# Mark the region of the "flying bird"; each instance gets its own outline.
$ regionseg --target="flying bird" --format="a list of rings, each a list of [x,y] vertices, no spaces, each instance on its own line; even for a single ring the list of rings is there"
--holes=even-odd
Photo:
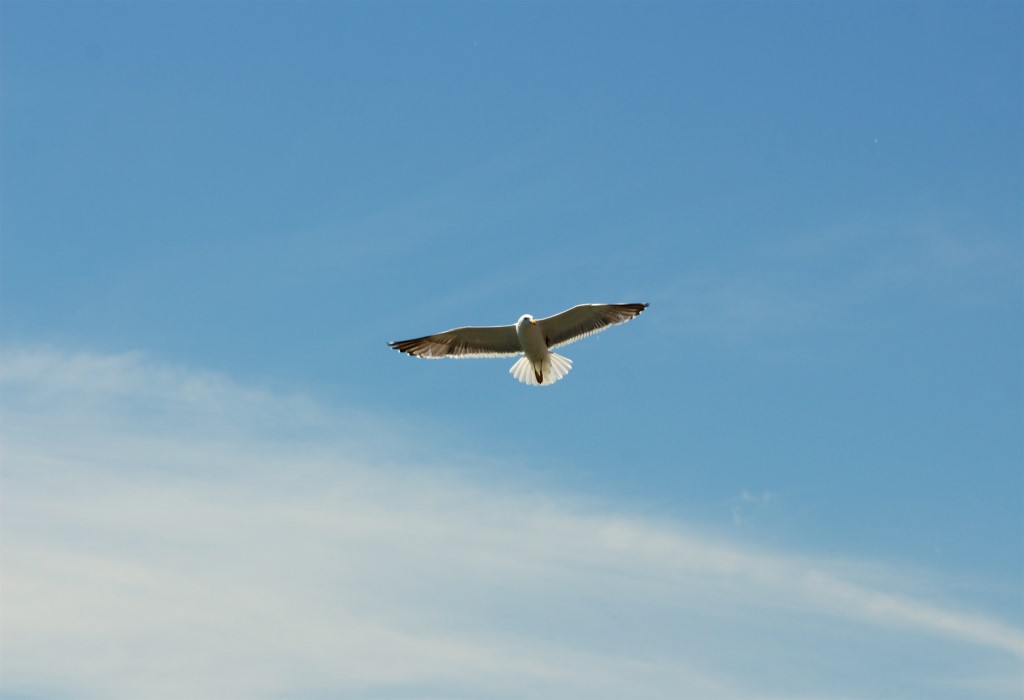
[[[463,327],[414,339],[388,342],[390,347],[413,356],[434,359],[445,357],[461,358],[470,357],[507,357],[522,355],[509,370],[518,381],[532,386],[551,385],[563,377],[571,370],[572,360],[550,351],[629,320],[644,312],[649,303],[626,303],[622,304],[581,304],[552,316],[538,320],[525,313],[514,325],[479,327]]]

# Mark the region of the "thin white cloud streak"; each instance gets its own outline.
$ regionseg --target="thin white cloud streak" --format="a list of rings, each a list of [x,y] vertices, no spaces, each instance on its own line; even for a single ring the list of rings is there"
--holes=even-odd
[[[810,328],[847,327],[863,309],[883,305],[888,314],[895,299],[905,303],[918,299],[945,308],[981,308],[1019,301],[1022,264],[1020,240],[932,214],[872,224],[856,223],[772,240],[753,250],[757,263],[752,267],[747,263],[729,273],[727,265],[705,275],[696,270],[679,275],[653,298],[663,313],[669,313],[682,333],[728,343],[740,343],[789,336]],[[828,270],[824,284],[819,276]]]
[[[1024,633],[1006,622],[920,599],[920,591],[935,584],[874,566],[748,549],[709,539],[680,525],[582,506],[571,497],[494,479],[490,468],[477,477],[443,466],[450,455],[440,452],[410,465],[395,463],[402,450],[372,446],[402,439],[402,429],[366,422],[340,439],[332,435],[344,420],[307,400],[244,388],[216,375],[169,368],[136,355],[97,356],[28,351],[7,353],[3,373],[2,625],[4,694],[151,698],[314,697],[866,697],[887,688],[904,697],[957,697],[968,683],[994,697],[1012,697],[1020,691]],[[906,655],[906,670],[880,672],[875,661]]]
[[[790,333],[813,322],[821,312],[820,302],[801,298],[759,281],[748,279],[730,279],[719,276],[689,276],[674,284],[669,293],[662,295],[674,314],[675,321],[688,333],[717,338],[729,342],[741,342],[755,337]]]

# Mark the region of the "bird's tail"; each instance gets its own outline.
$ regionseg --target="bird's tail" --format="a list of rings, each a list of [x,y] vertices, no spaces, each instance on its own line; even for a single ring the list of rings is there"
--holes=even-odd
[[[562,378],[571,370],[572,362],[569,358],[549,352],[542,361],[535,366],[525,354],[509,370],[517,380],[530,386],[550,385]]]

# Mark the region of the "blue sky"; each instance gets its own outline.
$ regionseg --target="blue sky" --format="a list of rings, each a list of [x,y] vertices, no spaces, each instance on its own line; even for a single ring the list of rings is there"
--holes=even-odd
[[[1024,694],[1024,88],[1024,11],[1019,3],[4,3],[0,8],[0,242],[2,246],[4,659],[2,697],[622,697],[639,688],[649,697],[1019,697]],[[637,321],[564,349],[575,369],[553,388],[517,384],[504,360],[424,362],[389,351],[384,342],[466,325],[495,325],[592,301],[650,301]],[[56,669],[42,642],[77,660]]]

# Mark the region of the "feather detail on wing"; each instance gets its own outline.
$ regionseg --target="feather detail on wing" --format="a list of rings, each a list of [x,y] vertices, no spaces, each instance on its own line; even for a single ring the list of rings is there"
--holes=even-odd
[[[542,319],[537,322],[545,334],[549,348],[557,348],[604,330],[611,326],[626,322],[637,316],[650,305],[646,303],[628,303],[626,304],[587,304],[579,305],[553,316]]]
[[[445,357],[459,358],[468,357],[484,358],[513,356],[522,352],[515,325],[487,327],[463,327],[415,339],[388,342],[390,347],[413,356],[435,359]]]

